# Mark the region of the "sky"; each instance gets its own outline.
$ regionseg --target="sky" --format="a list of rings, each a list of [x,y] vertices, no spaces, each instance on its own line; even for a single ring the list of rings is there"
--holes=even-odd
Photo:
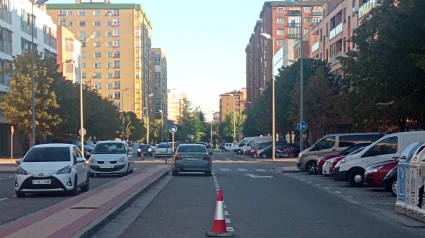
[[[162,48],[167,56],[168,66],[168,89],[174,88],[186,93],[193,107],[198,106],[207,114],[207,118],[211,121],[212,111],[219,111],[219,94],[241,89],[246,83],[246,72],[245,49],[263,5],[265,1],[259,0],[216,0],[210,1],[194,0],[109,0],[113,3],[134,3],[142,5],[152,24],[152,47]],[[75,0],[51,0],[47,3],[75,3]],[[95,3],[103,0],[94,0]],[[83,0],[84,3],[91,0]]]

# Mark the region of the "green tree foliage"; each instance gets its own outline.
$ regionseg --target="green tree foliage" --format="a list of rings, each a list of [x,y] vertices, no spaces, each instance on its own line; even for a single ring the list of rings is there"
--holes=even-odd
[[[131,125],[131,126],[128,137],[127,138],[133,141],[139,141],[143,139],[143,137],[146,133],[146,127],[145,129],[144,124],[139,118],[138,120],[137,115],[133,112],[130,111],[126,113],[128,119],[126,122],[126,123]]]
[[[238,136],[243,133],[242,132],[242,128],[244,123],[246,119],[246,115],[242,113],[238,112],[232,112],[227,115],[226,116],[225,120],[221,123],[220,128],[220,134],[223,138],[224,137],[233,139],[235,133],[236,137],[236,140],[239,140]]]
[[[343,82],[345,94],[349,100],[356,99],[354,103],[350,103],[350,116],[356,124],[368,127],[379,125],[398,125],[401,131],[405,130],[406,120],[411,119],[418,121],[421,127],[425,130],[425,104],[423,81],[425,77],[424,59],[425,51],[423,40],[425,36],[425,27],[423,23],[425,8],[425,2],[421,0],[406,0],[402,1],[382,0],[379,6],[371,10],[369,18],[363,21],[351,40],[356,46],[356,51],[350,51],[347,57],[341,59],[347,76]]]
[[[156,119],[152,121],[150,121],[149,133],[150,135],[149,139],[150,137],[151,142],[157,143],[161,142],[162,123],[162,120],[160,119]],[[166,135],[165,135],[164,136],[165,140],[166,139]],[[165,133],[164,131],[164,135]]]
[[[9,69],[2,69],[9,74],[11,79],[9,86],[11,92],[5,95],[2,99],[0,106],[6,118],[13,124],[17,125],[17,130],[31,137],[32,105],[31,54],[27,53],[23,55],[14,57],[10,64]],[[59,107],[57,100],[57,93],[51,89],[53,81],[59,77],[56,62],[50,58],[44,59],[41,54],[35,53],[34,60],[35,102],[35,114],[36,136],[43,137],[52,135],[55,127],[62,121],[56,111]]]

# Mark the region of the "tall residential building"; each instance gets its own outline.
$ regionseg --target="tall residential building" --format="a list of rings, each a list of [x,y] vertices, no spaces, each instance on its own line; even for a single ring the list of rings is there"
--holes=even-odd
[[[41,53],[46,57],[56,57],[56,26],[49,15],[45,11],[45,5],[38,6],[34,4],[34,30],[32,27],[32,3],[28,0],[0,0],[0,97],[9,91],[10,76],[1,68],[7,68],[14,56],[21,55],[31,50],[31,35],[33,32],[34,40],[34,49]],[[0,110],[0,156],[10,156],[11,139],[10,138],[10,124]],[[20,145],[23,139],[22,135],[16,133],[14,137],[14,150],[15,154],[22,155],[22,149]]]
[[[59,66],[58,71],[63,73],[63,76],[69,80],[75,83],[81,83],[81,77],[80,70],[81,72],[80,64],[81,42],[77,40],[74,36],[75,35],[63,26],[58,26],[57,29],[57,63]]]
[[[245,109],[245,99],[244,92],[235,90],[235,91],[224,93],[219,95],[220,99],[220,106],[219,104],[220,112],[220,122],[226,121],[225,120],[227,115],[228,115],[232,112],[236,111],[243,112]]]
[[[109,98],[122,111],[134,111],[140,119],[143,115],[143,109],[147,104],[145,96],[150,94],[151,70],[151,36],[152,26],[140,4],[113,4],[106,0],[99,2],[76,0],[75,4],[47,4],[47,11],[57,24],[68,28],[82,43],[82,81],[92,86],[102,95]]]
[[[187,97],[186,94],[180,92],[176,89],[168,89],[168,115],[168,119],[173,121],[176,123],[181,115],[182,109],[184,105],[184,99],[188,98]]]
[[[319,23],[323,17],[322,6],[326,0],[315,1],[311,0],[307,1],[297,1],[277,1],[265,2],[259,16],[259,20],[257,20],[253,32],[250,37],[249,42],[245,50],[246,54],[246,79],[248,110],[255,104],[259,97],[261,92],[260,88],[265,88],[267,84],[271,80],[274,70],[276,73],[276,68],[273,70],[273,56],[283,48],[281,58],[286,58],[287,64],[293,60],[291,52],[296,41],[301,39],[302,33],[306,33]],[[273,39],[267,39],[261,34],[264,33],[270,35]],[[292,58],[287,58],[287,53]],[[274,45],[274,52],[271,51]],[[303,29],[301,33],[301,25]]]
[[[164,115],[168,115],[167,108],[167,65],[167,60],[166,56],[164,52],[161,48],[152,48],[152,70],[154,77],[154,79],[151,85],[152,89],[151,91],[153,95],[150,99],[150,109],[149,118],[161,118],[161,114],[159,110],[162,110],[164,113]]]

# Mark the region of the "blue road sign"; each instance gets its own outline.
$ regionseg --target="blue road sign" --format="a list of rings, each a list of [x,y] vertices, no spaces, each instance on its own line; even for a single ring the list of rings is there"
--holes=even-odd
[[[307,128],[307,123],[303,121],[300,121],[297,125],[297,129],[300,131],[305,131]]]
[[[177,132],[177,128],[174,124],[169,130],[170,133],[174,133]]]

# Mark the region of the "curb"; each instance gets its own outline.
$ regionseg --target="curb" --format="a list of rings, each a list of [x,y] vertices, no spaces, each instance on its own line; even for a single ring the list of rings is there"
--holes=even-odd
[[[88,238],[93,236],[101,229],[111,221],[118,215],[123,211],[137,199],[150,189],[152,187],[156,185],[162,179],[169,174],[171,168],[167,168],[164,172],[159,175],[154,179],[124,200],[106,213],[89,224],[77,232],[70,237],[81,238]]]

